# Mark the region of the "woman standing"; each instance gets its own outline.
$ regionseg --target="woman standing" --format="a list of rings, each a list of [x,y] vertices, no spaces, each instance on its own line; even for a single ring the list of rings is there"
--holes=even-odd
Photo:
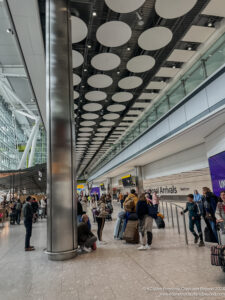
[[[107,243],[102,240],[102,234],[105,223],[105,218],[107,217],[108,213],[106,210],[106,200],[105,196],[101,196],[100,199],[97,204],[96,217],[96,219],[98,227],[97,232],[99,243],[104,245],[105,244]]]
[[[140,240],[141,246],[137,249],[140,250],[144,250],[151,249],[152,239],[153,237],[152,232],[153,220],[153,216],[149,216],[150,208],[151,207],[155,208],[154,207],[152,203],[148,201],[147,200],[146,195],[143,193],[139,199],[138,204],[137,202],[136,212],[138,216],[139,226],[139,230]]]

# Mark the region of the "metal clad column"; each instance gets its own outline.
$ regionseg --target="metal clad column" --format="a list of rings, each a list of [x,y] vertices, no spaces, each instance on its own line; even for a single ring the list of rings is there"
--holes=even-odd
[[[136,167],[135,166],[136,174],[136,181],[137,191],[139,196],[144,192],[143,181],[143,176],[142,167],[140,166]]]
[[[62,260],[72,258],[76,253],[77,243],[75,190],[75,178],[74,169],[75,165],[74,156],[75,145],[74,140],[74,123],[73,102],[72,91],[73,93],[72,78],[72,56],[71,33],[69,0],[46,0],[46,79],[47,111],[48,172],[47,181],[48,211],[48,221],[47,252],[50,260]]]

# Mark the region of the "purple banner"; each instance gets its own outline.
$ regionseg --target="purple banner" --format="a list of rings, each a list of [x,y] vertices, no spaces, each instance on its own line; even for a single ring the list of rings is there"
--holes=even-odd
[[[91,190],[91,195],[95,194],[93,193],[96,192],[100,198],[100,188],[98,187],[93,187]]]
[[[220,196],[220,192],[224,190],[225,190],[225,152],[222,152],[218,154],[209,158],[209,165],[211,176],[212,184],[213,188],[213,192],[218,196]]]

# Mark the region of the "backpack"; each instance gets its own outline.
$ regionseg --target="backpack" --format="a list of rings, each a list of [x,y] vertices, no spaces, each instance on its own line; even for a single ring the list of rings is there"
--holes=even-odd
[[[17,203],[16,206],[16,210],[21,210],[22,206],[21,203]]]
[[[133,212],[135,208],[135,206],[134,197],[131,195],[129,195],[126,199],[123,205],[124,205],[124,210],[127,212]]]

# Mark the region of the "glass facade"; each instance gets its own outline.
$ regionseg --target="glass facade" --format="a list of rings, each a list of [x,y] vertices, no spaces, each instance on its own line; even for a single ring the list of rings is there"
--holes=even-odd
[[[34,162],[35,165],[38,164],[46,163],[47,159],[47,148],[46,137],[46,133],[44,127],[40,127],[39,131],[39,135],[37,140],[35,153]]]
[[[156,104],[151,107],[144,115],[140,121],[133,126],[129,131],[114,147],[101,161],[91,172],[92,174],[102,167],[115,156],[114,153],[117,152],[117,153],[121,151],[127,146],[136,138],[143,133],[146,129],[151,127],[154,123],[166,114],[169,110],[175,106],[184,99],[185,96],[189,94],[196,88],[205,80],[216,71],[225,64],[225,34],[223,34],[211,48],[202,56],[200,60],[196,63],[172,86],[170,90],[159,99]],[[118,148],[118,152],[114,150]]]
[[[0,123],[0,170],[5,170],[16,169],[22,153],[19,152],[19,148],[26,143],[27,138],[24,133],[14,116],[8,105],[4,100],[2,96],[0,96],[0,116],[1,114]]]

